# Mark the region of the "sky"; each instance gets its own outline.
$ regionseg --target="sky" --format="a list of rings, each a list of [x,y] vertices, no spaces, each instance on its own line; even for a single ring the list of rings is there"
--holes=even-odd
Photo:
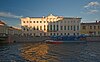
[[[100,21],[100,0],[0,0],[0,20],[2,20],[8,24],[9,26],[13,26],[20,27],[20,18],[23,17],[36,17],[49,16],[47,15],[51,14],[58,16],[71,17],[80,17],[82,18],[82,22],[89,22],[96,21],[96,20]]]

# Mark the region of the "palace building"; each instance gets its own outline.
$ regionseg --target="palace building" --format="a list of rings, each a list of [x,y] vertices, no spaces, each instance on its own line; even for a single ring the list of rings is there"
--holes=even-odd
[[[25,17],[21,18],[21,26],[23,34],[24,35],[39,36],[48,36],[57,35],[55,36],[62,35],[79,35],[80,33],[80,26],[81,18],[77,17],[69,17],[55,16],[51,14],[45,17],[44,16],[42,17]]]

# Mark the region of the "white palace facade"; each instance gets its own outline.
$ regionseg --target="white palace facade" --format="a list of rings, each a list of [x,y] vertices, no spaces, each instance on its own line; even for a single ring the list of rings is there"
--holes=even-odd
[[[55,36],[62,35],[79,35],[80,33],[80,26],[81,18],[77,17],[69,17],[55,16],[51,14],[45,17],[44,16],[42,17],[25,17],[21,18],[21,26],[23,34],[24,35],[39,36],[48,36],[57,35]]]

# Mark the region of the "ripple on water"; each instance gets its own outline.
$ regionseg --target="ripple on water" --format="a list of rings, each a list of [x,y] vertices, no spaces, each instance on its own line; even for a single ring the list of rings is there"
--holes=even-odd
[[[71,43],[61,44],[57,45],[53,44],[37,43],[23,43],[25,44],[21,43],[17,44],[17,43],[9,45],[2,46],[2,48],[0,45],[0,62],[28,62],[32,61],[35,62],[33,61],[40,62],[100,62],[100,42],[90,42],[88,43]]]

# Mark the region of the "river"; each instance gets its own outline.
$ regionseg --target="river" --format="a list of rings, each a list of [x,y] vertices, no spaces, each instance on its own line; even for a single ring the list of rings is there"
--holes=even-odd
[[[58,44],[54,44],[38,43],[22,43],[6,44],[0,45],[0,62],[100,62],[100,42],[87,42],[85,43],[70,43]]]

